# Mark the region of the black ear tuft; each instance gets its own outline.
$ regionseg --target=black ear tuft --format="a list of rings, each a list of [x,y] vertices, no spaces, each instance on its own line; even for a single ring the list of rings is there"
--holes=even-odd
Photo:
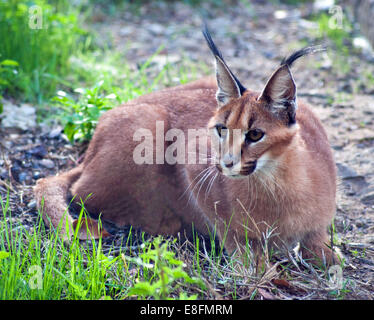
[[[213,41],[207,25],[205,22],[204,25],[202,32],[204,36],[211,51],[215,57],[219,57],[223,62],[224,60],[224,59],[221,53]]]
[[[283,58],[280,65],[282,65],[280,66],[286,65],[289,67],[291,67],[294,62],[295,61],[301,57],[305,55],[312,54],[317,52],[326,51],[326,47],[321,45],[317,45],[315,46],[311,46],[303,48],[293,53],[288,57]]]
[[[217,57],[225,66],[232,77],[235,81],[240,91],[241,96],[242,95],[246,89],[231,71],[228,67],[222,55],[222,54],[215,44],[212,38],[207,25],[205,21],[204,24],[202,31],[203,34],[211,51],[217,60]]]

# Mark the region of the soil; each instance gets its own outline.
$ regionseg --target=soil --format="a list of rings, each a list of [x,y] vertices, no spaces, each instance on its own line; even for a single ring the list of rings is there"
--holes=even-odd
[[[260,90],[282,58],[293,50],[302,47],[305,43],[312,44],[318,42],[312,24],[305,22],[314,11],[311,3],[301,7],[255,3],[229,5],[224,9],[205,4],[200,9],[179,3],[156,3],[143,5],[137,15],[128,10],[108,17],[100,9],[96,10],[93,26],[103,43],[111,41],[114,50],[120,51],[134,67],[146,60],[163,44],[164,48],[154,62],[155,73],[167,61],[178,66],[185,58],[212,66],[212,58],[200,32],[202,24],[201,15],[205,17],[214,38],[231,68],[245,86],[254,90]],[[327,131],[334,153],[339,175],[336,218],[334,223],[340,248],[346,259],[343,277],[351,282],[345,299],[373,299],[374,291],[374,86],[364,75],[374,73],[373,56],[350,47],[349,54],[337,68],[331,57],[337,56],[324,53],[304,58],[293,67],[293,73],[298,89],[299,98],[308,102],[322,121]],[[37,179],[58,173],[73,167],[86,147],[80,145],[72,146],[63,136],[59,129],[38,125],[27,130],[20,130],[0,127],[0,195],[4,199],[9,189],[12,216],[20,223],[31,228],[35,223],[37,214],[32,188]],[[205,71],[203,67],[197,71],[198,75],[204,75]],[[327,293],[321,293],[315,298],[325,298]],[[355,30],[350,36],[355,36]]]

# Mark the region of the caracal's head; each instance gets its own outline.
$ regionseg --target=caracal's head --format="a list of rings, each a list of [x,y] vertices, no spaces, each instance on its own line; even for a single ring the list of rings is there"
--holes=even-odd
[[[221,54],[213,42],[206,26],[203,33],[215,58],[216,66],[216,75],[218,88],[216,96],[218,105],[215,114],[211,119],[208,126],[211,132],[211,140],[215,153],[215,161],[217,169],[227,176],[233,178],[243,178],[257,171],[273,170],[281,163],[279,159],[287,146],[291,143],[297,131],[296,114],[297,107],[296,96],[296,86],[289,68],[297,58],[309,53],[321,50],[321,47],[307,47],[296,52],[282,62],[269,79],[261,93],[248,92],[227,66]]]

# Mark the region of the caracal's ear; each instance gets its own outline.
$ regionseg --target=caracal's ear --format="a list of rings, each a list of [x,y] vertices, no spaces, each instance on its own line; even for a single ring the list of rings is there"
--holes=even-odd
[[[266,107],[270,109],[270,111],[280,119],[286,122],[287,125],[293,125],[296,121],[296,111],[297,107],[296,98],[296,87],[290,68],[295,60],[307,54],[313,53],[326,50],[325,47],[319,46],[312,46],[301,49],[295,52],[287,58],[283,59],[280,66],[273,74],[268,81],[258,99],[259,101],[263,102]]]
[[[244,88],[238,80],[233,74],[225,62],[222,55],[214,43],[212,39],[206,24],[204,24],[203,34],[207,42],[209,47],[213,54],[215,58],[216,70],[216,76],[218,89],[216,95],[218,106],[221,107],[226,104],[232,99],[240,97],[246,89]]]
[[[290,69],[287,65],[283,65],[276,70],[270,78],[264,88],[259,98],[259,100],[264,102],[267,108],[269,108],[272,113],[282,120],[286,121],[288,125],[295,123],[297,105],[296,100],[296,86],[291,73]]]

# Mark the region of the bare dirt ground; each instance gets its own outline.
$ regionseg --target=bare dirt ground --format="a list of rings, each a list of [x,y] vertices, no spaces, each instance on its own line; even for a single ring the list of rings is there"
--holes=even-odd
[[[305,21],[313,11],[310,5],[299,7],[256,4],[228,6],[223,9],[205,5],[200,9],[177,3],[158,3],[145,6],[135,15],[131,12],[122,12],[109,17],[97,10],[95,27],[102,42],[111,41],[114,50],[122,52],[128,61],[135,66],[150,57],[161,45],[165,47],[153,62],[156,71],[167,62],[177,65],[185,58],[197,63],[201,61],[211,67],[212,59],[201,33],[201,11],[205,16],[213,36],[231,68],[245,86],[251,89],[260,90],[283,56],[307,43],[312,44],[319,42],[312,34],[313,25]],[[363,75],[374,72],[373,59],[352,49],[349,55],[340,66],[343,70],[347,63],[351,68],[344,72],[333,63],[334,55],[322,54],[308,57],[294,65],[293,72],[298,89],[299,99],[306,100],[320,117],[327,131],[334,152],[339,174],[339,182],[335,223],[337,242],[347,261],[342,276],[348,281],[345,299],[373,299],[374,293],[374,86]],[[0,190],[3,197],[9,187],[13,215],[18,217],[20,222],[31,227],[37,216],[32,194],[32,187],[37,179],[71,168],[78,159],[81,148],[72,146],[64,140],[58,131],[53,132],[36,127],[25,131],[11,131],[0,127],[1,155],[0,162]],[[313,299],[330,298],[326,292],[319,292],[309,297]],[[197,69],[197,75],[205,74],[206,68]],[[285,10],[286,18],[278,13],[274,10]]]

